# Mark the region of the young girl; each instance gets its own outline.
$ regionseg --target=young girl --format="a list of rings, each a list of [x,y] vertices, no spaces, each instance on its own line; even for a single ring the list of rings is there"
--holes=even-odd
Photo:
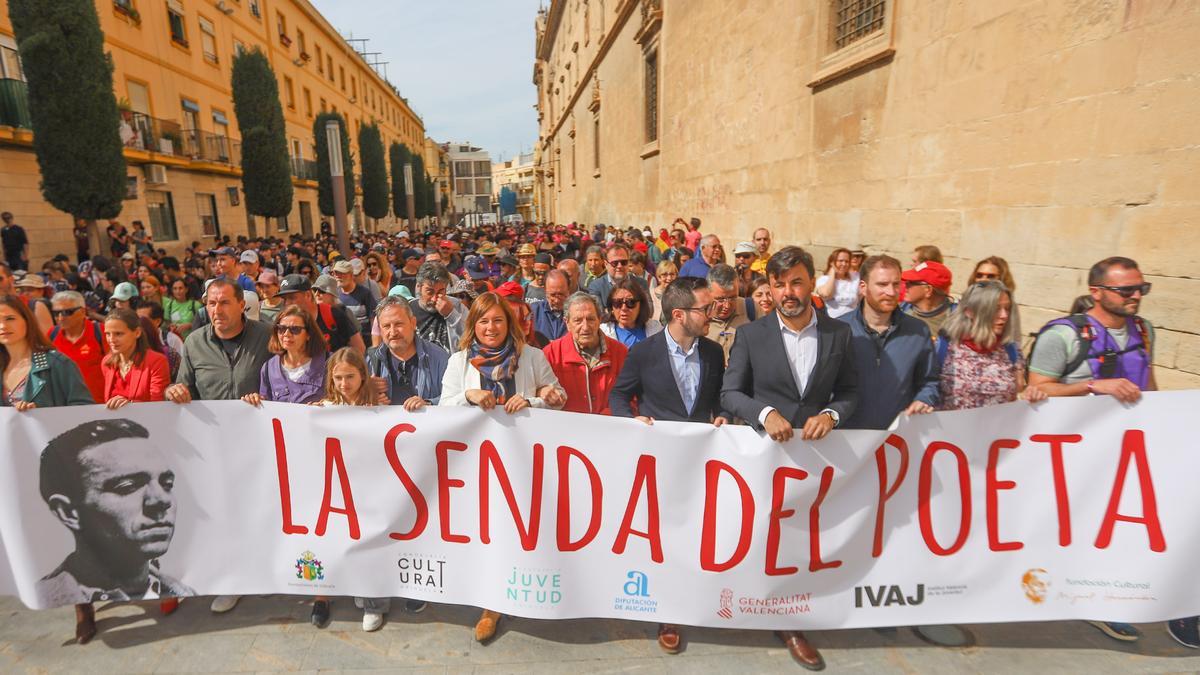
[[[368,368],[363,356],[351,348],[347,347],[336,351],[326,362],[325,399],[315,404],[323,406],[373,406],[379,404],[377,390],[370,384]],[[390,598],[355,598],[355,604],[363,609],[362,627],[364,631],[376,631],[382,626],[384,617],[390,609]],[[326,596],[317,596],[314,600],[311,620],[314,626],[322,627],[328,623],[331,600]]]

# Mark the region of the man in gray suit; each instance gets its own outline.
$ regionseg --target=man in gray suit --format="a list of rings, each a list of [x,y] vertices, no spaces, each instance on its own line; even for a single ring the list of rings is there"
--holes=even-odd
[[[799,247],[789,246],[772,255],[767,265],[767,276],[776,304],[776,311],[737,329],[724,377],[721,396],[721,407],[779,442],[790,441],[798,427],[804,440],[820,440],[853,413],[857,402],[856,381],[849,325],[816,311],[811,302],[815,272],[812,256]],[[821,654],[797,631],[780,631],[779,635],[796,661],[809,670],[820,670],[825,666]]]

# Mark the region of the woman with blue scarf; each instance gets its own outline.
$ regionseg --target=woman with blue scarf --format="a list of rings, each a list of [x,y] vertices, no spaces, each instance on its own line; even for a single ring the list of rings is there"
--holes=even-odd
[[[523,330],[508,302],[493,292],[481,294],[471,305],[459,350],[450,357],[443,379],[441,406],[476,406],[486,411],[501,407],[509,415],[528,407],[560,409],[566,404],[566,394],[541,350],[526,344]],[[475,639],[485,643],[494,636],[501,616],[498,612],[484,609],[475,629]]]

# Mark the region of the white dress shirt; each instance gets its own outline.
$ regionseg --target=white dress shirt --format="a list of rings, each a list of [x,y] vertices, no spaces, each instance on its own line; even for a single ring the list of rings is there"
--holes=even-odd
[[[669,330],[665,330],[665,335],[669,360],[677,386],[687,414],[691,416],[699,391],[702,368],[699,351],[699,339],[694,340],[690,349],[685,352],[682,348],[673,338]]]
[[[800,396],[803,397],[816,365],[819,347],[817,326],[818,322],[817,311],[813,307],[810,321],[805,327],[798,331],[793,330],[784,323],[780,315],[775,313],[779,323],[789,368],[793,376]],[[765,419],[776,408],[768,406],[760,412],[758,420],[761,425],[765,424]]]

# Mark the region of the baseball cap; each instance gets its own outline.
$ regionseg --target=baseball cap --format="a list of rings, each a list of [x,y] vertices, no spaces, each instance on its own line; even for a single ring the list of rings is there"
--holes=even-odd
[[[413,298],[411,291],[405,285],[398,285],[389,290],[388,296],[398,296],[411,301]]]
[[[115,287],[111,297],[116,300],[123,301],[128,301],[135,297],[140,296],[135,285],[129,282],[121,282]]]
[[[325,274],[321,274],[312,285],[312,288],[331,295],[337,295],[339,290],[337,282],[334,278]]]
[[[307,276],[299,274],[290,274],[283,277],[279,285],[279,289],[276,295],[281,296],[302,292],[311,291],[312,285]]]
[[[254,250],[244,250],[239,257],[239,261],[245,263],[259,263],[259,256]]]
[[[494,292],[501,297],[508,298],[514,298],[522,301],[524,297],[524,288],[518,282],[512,281],[508,281],[498,286]]]
[[[508,265],[514,267],[519,267],[519,263],[516,258],[510,255],[506,255],[499,257],[498,262],[502,265]]]
[[[353,274],[353,266],[349,260],[339,259],[330,268],[332,273]]]
[[[487,279],[490,275],[486,261],[482,258],[474,255],[466,260],[464,267],[471,279],[478,280]]]
[[[531,244],[527,243],[521,245],[516,252],[516,256],[520,257],[523,256],[532,256],[536,255],[536,248]]]
[[[397,233],[396,233],[395,237],[398,238],[409,238],[409,233],[406,231],[401,231]]]
[[[228,256],[232,257],[237,255],[235,250],[231,247],[226,246],[226,247],[215,248],[210,250],[209,254],[212,256]]]
[[[734,256],[745,254],[748,254],[757,256],[758,252],[756,247],[753,243],[744,241],[738,243],[735,247],[733,253]]]
[[[273,270],[268,269],[261,272],[257,279],[257,283],[264,284],[277,284],[279,280],[277,273]]]
[[[362,273],[365,269],[365,265],[364,261],[360,258],[354,258],[350,260],[350,266],[353,274],[358,275]]]
[[[909,283],[914,282],[925,283],[944,292],[948,293],[952,284],[952,275],[950,270],[942,264],[934,261],[924,261],[913,268],[902,273],[902,280]]]
[[[403,260],[407,260],[415,258],[418,259],[423,258],[424,254],[420,251],[413,248],[408,248],[403,251],[401,257]]]
[[[130,252],[127,251],[121,255],[121,259],[124,260],[134,260],[135,258],[134,254]]]

